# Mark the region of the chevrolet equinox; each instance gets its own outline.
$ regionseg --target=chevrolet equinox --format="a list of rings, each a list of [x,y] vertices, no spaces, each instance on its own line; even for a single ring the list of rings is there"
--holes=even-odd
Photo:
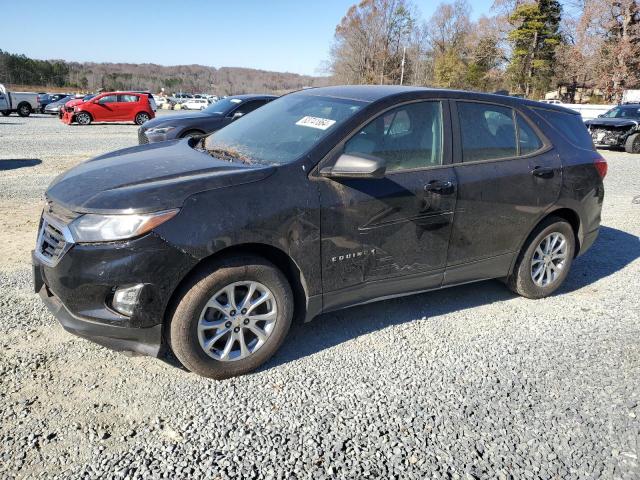
[[[607,162],[595,151],[592,140],[579,115],[561,107],[499,95],[394,86],[345,86],[308,89],[284,96],[208,136],[132,147],[93,158],[57,177],[48,189],[33,260],[35,289],[66,330],[114,349],[161,357],[171,350],[187,369],[207,377],[226,378],[254,370],[272,356],[285,339],[293,318],[308,321],[321,313],[368,302],[493,278],[502,279],[512,291],[529,298],[547,297],[563,283],[575,258],[594,244],[599,228]]]

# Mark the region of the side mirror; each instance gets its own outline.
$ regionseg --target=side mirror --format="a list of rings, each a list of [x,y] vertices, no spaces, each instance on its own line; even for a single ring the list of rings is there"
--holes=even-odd
[[[232,120],[236,120],[241,117],[245,115],[244,114],[243,112],[235,112],[232,116]]]
[[[386,161],[381,158],[361,153],[353,154],[347,154],[343,153],[337,160],[333,167],[328,167],[324,168],[319,172],[322,176],[330,178],[383,178],[386,170]]]

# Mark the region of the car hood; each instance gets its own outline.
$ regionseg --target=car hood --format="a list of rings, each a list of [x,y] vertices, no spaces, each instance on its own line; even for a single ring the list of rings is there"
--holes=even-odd
[[[145,131],[151,128],[174,125],[178,126],[187,124],[200,122],[204,119],[211,121],[217,119],[223,120],[223,116],[205,114],[198,112],[199,113],[181,114],[173,114],[165,116],[157,117],[144,123],[141,130]]]
[[[84,100],[82,99],[73,99],[75,100],[71,100],[65,103],[65,107],[71,107],[84,103]]]
[[[132,147],[109,153],[89,160],[67,171],[55,179],[46,192],[47,199],[67,209],[80,213],[134,213],[151,212],[180,207],[187,198],[199,192],[262,180],[274,172],[275,167],[249,165],[216,159],[207,153],[192,148],[193,138]]]
[[[636,126],[640,124],[640,119],[636,120],[632,119],[606,118],[598,118],[586,121],[585,124],[588,126],[599,127],[603,128],[612,127],[629,127]]]

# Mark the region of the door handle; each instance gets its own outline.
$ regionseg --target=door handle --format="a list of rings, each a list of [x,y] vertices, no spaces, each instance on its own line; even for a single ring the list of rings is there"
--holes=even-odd
[[[453,193],[454,189],[454,184],[450,181],[444,181],[434,180],[427,183],[424,187],[425,192],[430,192],[440,194],[448,194]]]
[[[554,175],[554,169],[551,167],[546,167],[536,166],[531,170],[531,174],[537,177],[544,178],[552,178]]]

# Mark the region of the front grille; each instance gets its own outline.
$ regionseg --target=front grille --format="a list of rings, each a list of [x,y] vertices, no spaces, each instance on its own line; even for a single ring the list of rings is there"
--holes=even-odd
[[[53,217],[47,214],[43,214],[40,225],[35,252],[39,259],[44,263],[50,266],[55,266],[73,244],[73,240],[67,227],[64,223]]]
[[[149,143],[149,140],[145,134],[140,128],[138,131],[138,137],[139,143],[140,145]]]

